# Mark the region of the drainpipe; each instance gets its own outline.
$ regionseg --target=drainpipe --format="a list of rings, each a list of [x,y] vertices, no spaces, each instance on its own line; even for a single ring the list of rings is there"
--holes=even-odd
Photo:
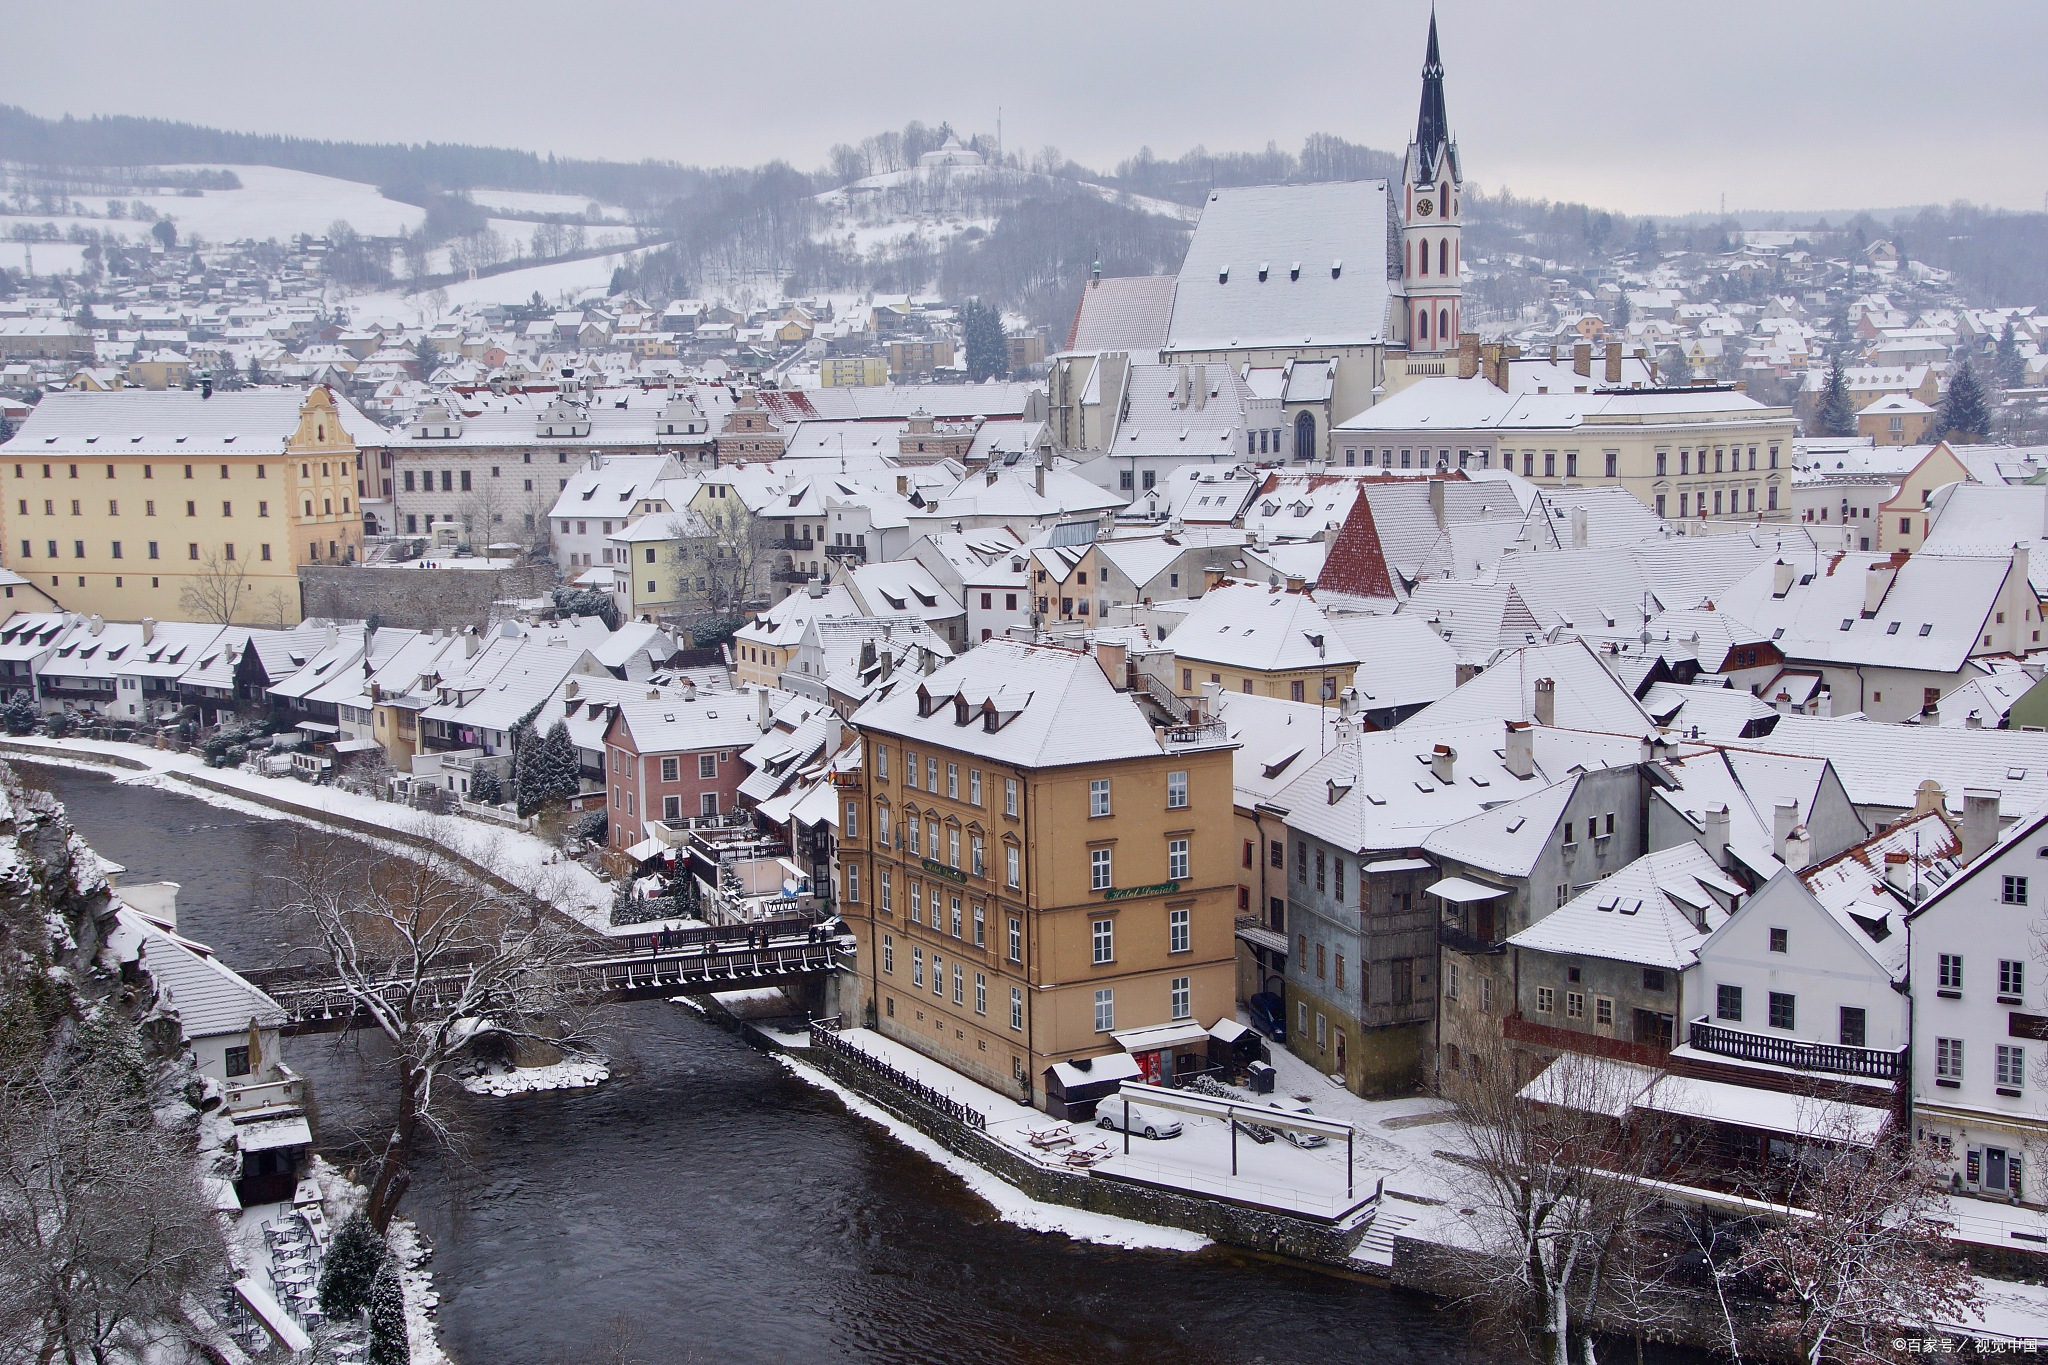
[[[1024,936],[1021,967],[1024,977],[1026,1051],[1024,1084],[1026,1106],[1032,1108],[1031,1097],[1036,1084],[1031,1070],[1037,1055],[1035,1045],[1036,999],[1033,990],[1034,975],[1032,971],[1036,949],[1035,934],[1032,930],[1029,911],[1029,896],[1035,893],[1038,864],[1034,853],[1026,862],[1029,881],[1022,891],[1019,917]],[[1033,791],[1021,768],[1014,768],[1023,797],[1024,827],[1023,847],[1028,850],[1036,849],[1029,832],[1035,827]]]

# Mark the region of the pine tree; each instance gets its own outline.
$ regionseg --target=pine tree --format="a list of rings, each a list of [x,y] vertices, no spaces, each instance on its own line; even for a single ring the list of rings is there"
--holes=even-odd
[[[9,735],[20,736],[27,735],[33,732],[40,720],[40,714],[26,692],[15,692],[0,710],[0,723]]]
[[[2023,385],[2025,378],[2025,360],[2019,351],[2014,320],[2008,316],[1998,340],[1995,355],[1995,378],[2000,387],[2009,390]]]
[[[566,801],[576,796],[580,790],[580,757],[564,720],[558,720],[551,728],[542,743],[546,766],[545,799]]]
[[[1831,359],[1825,386],[1816,414],[1815,426],[1817,435],[1832,437],[1850,437],[1856,434],[1854,410],[1850,398],[1840,356],[1836,355]]]
[[[495,770],[489,767],[481,767],[475,770],[469,785],[469,795],[473,801],[487,805],[497,805],[503,801],[501,785]]]
[[[997,309],[976,300],[970,300],[960,312],[968,382],[978,383],[986,379],[1006,377],[1009,371],[1008,344]]]
[[[251,385],[260,385],[266,382],[266,377],[257,358],[252,356],[249,361],[247,369],[247,382]]]
[[[369,1365],[410,1365],[410,1351],[403,1293],[403,1284],[396,1257],[387,1256],[375,1275],[368,1299],[370,1338],[368,1357]]]
[[[387,1259],[386,1245],[363,1213],[357,1211],[342,1224],[322,1264],[318,1287],[318,1296],[322,1311],[329,1319],[342,1320],[352,1318],[369,1306],[374,1282]]]
[[[534,729],[530,715],[516,722],[509,735],[512,752],[511,775],[515,808],[522,817],[535,814],[546,801],[542,785],[542,767],[541,742]]]
[[[1966,357],[1951,375],[1948,388],[1937,411],[1934,434],[1937,439],[1974,437],[1981,440],[1989,433],[1990,417],[1987,399],[1969,361]]]

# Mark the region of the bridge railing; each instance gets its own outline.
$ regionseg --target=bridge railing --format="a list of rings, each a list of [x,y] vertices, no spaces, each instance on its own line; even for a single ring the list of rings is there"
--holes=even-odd
[[[957,1100],[859,1047],[836,1031],[837,1019],[813,1021],[809,1029],[811,1046],[831,1052],[875,1073],[926,1106],[951,1119],[977,1131],[986,1131],[988,1117],[981,1111]]]

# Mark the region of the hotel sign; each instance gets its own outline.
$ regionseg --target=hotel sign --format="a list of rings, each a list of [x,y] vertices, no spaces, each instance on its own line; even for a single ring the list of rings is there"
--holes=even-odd
[[[1103,900],[1110,901],[1131,898],[1175,893],[1180,889],[1177,881],[1169,881],[1164,883],[1124,888],[1113,888],[1103,892]]]
[[[968,876],[964,870],[952,867],[931,858],[922,858],[921,865],[927,871],[964,884]]]

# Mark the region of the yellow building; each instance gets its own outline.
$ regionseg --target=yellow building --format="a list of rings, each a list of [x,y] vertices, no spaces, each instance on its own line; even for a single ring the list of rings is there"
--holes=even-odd
[[[878,386],[888,383],[887,361],[882,356],[839,356],[825,358],[820,365],[821,387],[847,387]]]
[[[256,389],[206,395],[198,391],[53,392],[45,397],[0,452],[0,560],[73,610],[114,620],[190,619],[279,626],[300,620],[299,566],[351,563],[361,554],[362,521],[357,502],[359,454],[345,423],[368,421],[321,386],[307,391]]]
[[[1107,644],[1093,654],[994,639],[925,677],[906,676],[852,719],[863,745],[862,788],[843,792],[840,907],[860,939],[861,1009],[881,1032],[994,1088],[1045,1100],[1048,1070],[1056,1063],[1129,1050],[1148,1076],[1200,1051],[1201,1030],[1234,1013],[1236,869],[1233,853],[1233,745],[1220,725],[1173,726],[1128,686],[1124,650]]]
[[[1883,397],[1863,408],[1856,415],[1857,435],[1869,438],[1878,446],[1916,445],[1924,443],[1928,430],[1935,420],[1936,409],[1911,397],[1895,394]]]
[[[125,377],[126,384],[156,390],[184,387],[190,377],[190,362],[186,356],[170,348],[162,348],[138,355],[129,362]]]
[[[1178,693],[1193,698],[1211,683],[1228,692],[1335,706],[1342,692],[1351,685],[1360,659],[1330,626],[1320,604],[1296,583],[1287,588],[1224,579],[1209,587],[1167,641],[1174,652]]]
[[[1875,548],[1886,551],[1918,551],[1924,543],[1932,519],[1927,507],[1929,497],[1934,491],[1949,484],[1972,480],[1970,472],[1945,441],[1937,444],[1905,475],[1893,496],[1878,508]]]

